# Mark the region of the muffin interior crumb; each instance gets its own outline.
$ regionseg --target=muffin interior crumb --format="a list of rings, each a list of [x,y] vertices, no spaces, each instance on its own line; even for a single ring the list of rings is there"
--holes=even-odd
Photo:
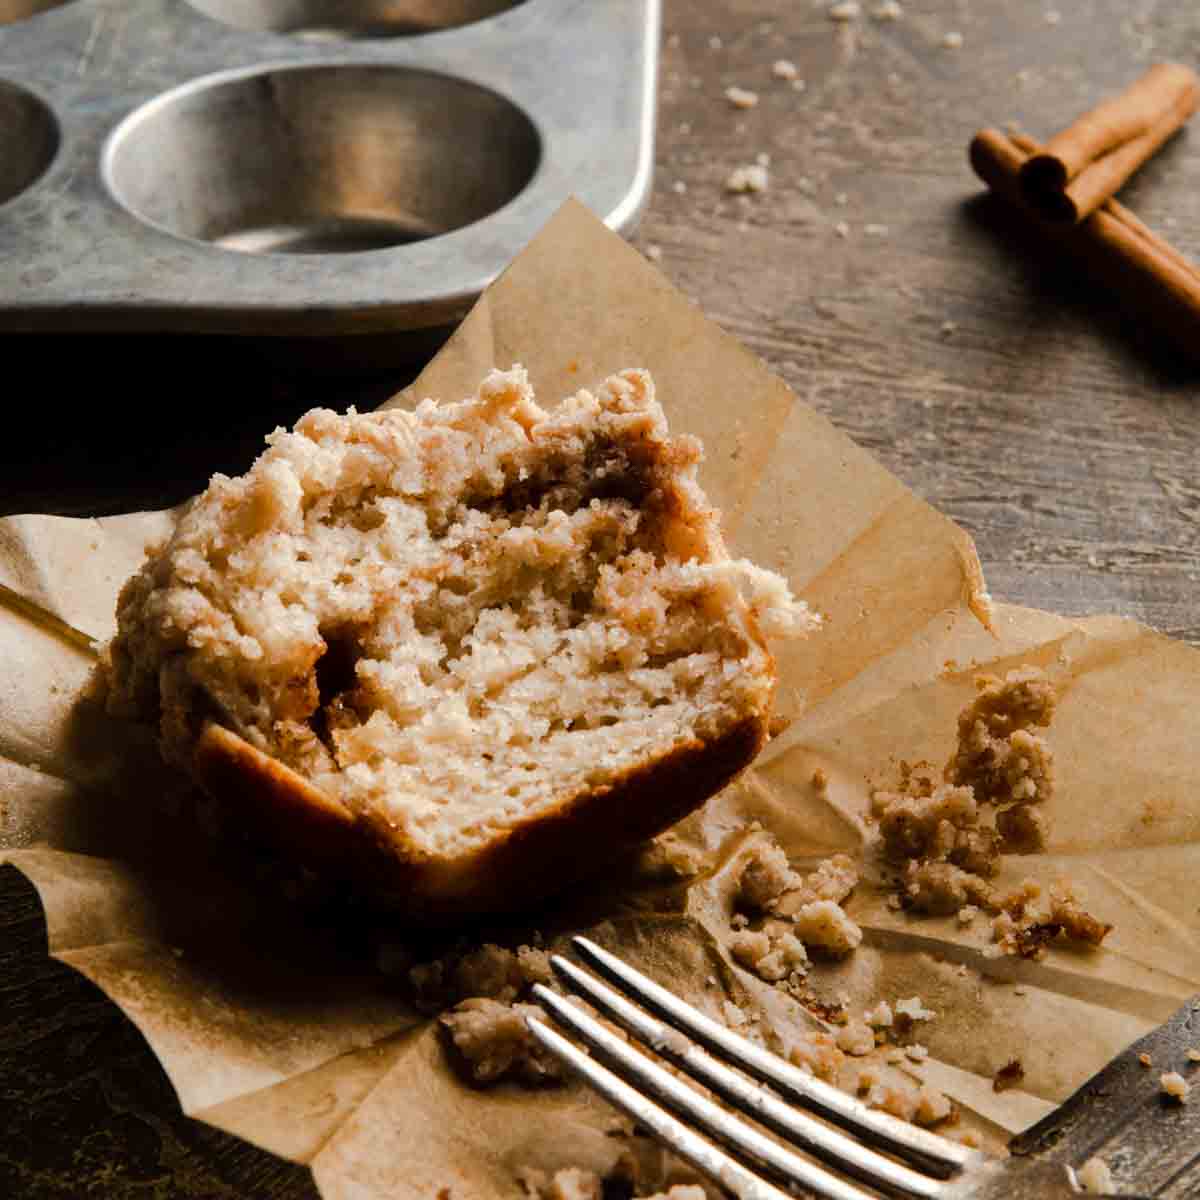
[[[670,435],[647,373],[628,370],[548,411],[537,405],[523,370],[493,371],[471,401],[366,415],[313,410],[291,432],[277,431],[251,472],[238,479],[218,478],[182,521],[165,554],[124,589],[112,655],[110,709],[159,724],[164,755],[186,766],[201,722],[211,718],[295,770],[353,812],[379,816],[415,845],[459,854],[576,793],[602,788],[646,761],[719,736],[747,714],[765,721],[774,675],[760,635],[804,631],[813,621],[778,577],[726,556],[716,519],[696,484],[699,443]]]

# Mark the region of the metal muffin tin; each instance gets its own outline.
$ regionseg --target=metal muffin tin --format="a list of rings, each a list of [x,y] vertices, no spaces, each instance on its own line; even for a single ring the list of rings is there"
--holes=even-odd
[[[0,331],[169,331],[330,336],[443,326],[457,319],[568,196],[576,195],[616,230],[630,229],[646,200],[651,176],[660,0],[63,0],[0,0]]]

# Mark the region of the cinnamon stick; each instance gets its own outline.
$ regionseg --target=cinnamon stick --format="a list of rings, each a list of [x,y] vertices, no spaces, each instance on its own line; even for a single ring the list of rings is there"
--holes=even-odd
[[[990,128],[977,134],[970,145],[970,160],[974,171],[991,189],[1022,212],[1030,222],[1050,243],[1068,253],[1088,275],[1104,286],[1138,326],[1166,336],[1188,357],[1200,363],[1200,271],[1117,202],[1110,200],[1077,225],[1064,227],[1046,220],[1027,203],[1021,180],[1021,170],[1039,148],[1035,142],[1018,135],[1019,141]]]
[[[1124,92],[1085,114],[1028,160],[1021,170],[1021,183],[1027,202],[1048,221],[1077,224],[1109,199],[1200,106],[1200,80],[1192,70],[1179,64],[1157,64]]]
[[[1194,274],[1200,280],[1200,269],[1171,245],[1160,237],[1128,208],[1113,198],[1109,198],[1101,207],[1133,232],[1149,242],[1154,250],[1173,261],[1182,270]],[[1009,137],[1013,144],[1027,155],[1032,156],[1038,154],[1042,149],[1035,139],[1019,132],[1011,132]]]

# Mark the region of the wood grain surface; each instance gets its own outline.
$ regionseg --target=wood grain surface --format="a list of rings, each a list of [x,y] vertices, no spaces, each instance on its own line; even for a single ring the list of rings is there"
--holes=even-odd
[[[966,165],[966,144],[979,126],[1014,122],[1044,138],[1161,59],[1194,64],[1200,44],[1200,7],[1172,0],[904,0],[901,20],[877,21],[867,0],[860,17],[841,24],[809,0],[666,0],[659,96],[657,168],[653,195],[636,240],[684,292],[916,491],[973,533],[994,596],[1069,614],[1118,612],[1200,645],[1200,379],[1136,317],[1072,270],[1033,252],[1003,211],[984,200]],[[108,512],[173,502],[195,491],[213,470],[247,466],[264,431],[315,404],[377,403],[418,367],[347,371],[334,355],[299,371],[249,345],[154,339],[4,339],[9,410],[32,412],[26,442],[10,437],[0,455],[2,511]],[[79,1199],[314,1198],[308,1173],[186,1119],[142,1037],[84,980],[44,956],[44,928],[32,888],[8,868],[0,882],[0,1197]],[[1200,135],[1184,131],[1124,191],[1121,199],[1186,253],[1200,257]],[[729,171],[769,155],[769,189],[740,197],[724,189]],[[132,439],[128,429],[146,403],[161,419],[153,435]],[[731,85],[758,93],[756,106],[739,110],[724,96]],[[794,62],[802,87],[772,73],[776,60]]]

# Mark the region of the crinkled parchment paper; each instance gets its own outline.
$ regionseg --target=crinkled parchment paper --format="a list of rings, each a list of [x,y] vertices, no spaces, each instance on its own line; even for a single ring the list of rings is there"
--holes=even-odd
[[[708,452],[702,475],[737,551],[780,571],[827,619],[819,635],[781,651],[780,710],[798,719],[771,744],[753,771],[684,824],[682,835],[711,852],[714,870],[689,886],[651,886],[619,873],[532,919],[550,940],[585,928],[714,1012],[728,996],[744,1006],[775,1039],[812,1023],[789,999],[727,964],[719,945],[728,862],[746,821],[758,818],[802,862],[859,846],[870,786],[893,782],[900,758],[945,761],[976,673],[1037,662],[1058,680],[1063,700],[1050,734],[1059,767],[1049,852],[1010,863],[1016,877],[1073,877],[1092,911],[1117,927],[1099,952],[1054,947],[1042,962],[986,957],[986,930],[892,912],[865,886],[848,902],[867,939],[849,961],[820,971],[817,988],[858,1005],[916,994],[939,1015],[920,1032],[932,1055],[924,1074],[994,1135],[1024,1128],[1200,987],[1200,654],[1122,619],[1078,621],[1001,606],[987,628],[982,576],[970,540],[801,402],[581,206],[569,203],[483,297],[464,325],[401,402],[468,396],[488,367],[523,362],[543,403],[632,364],[651,369],[674,429],[700,434]],[[447,1186],[455,1200],[516,1194],[520,1167],[610,1166],[618,1148],[605,1107],[575,1085],[531,1093],[511,1084],[473,1091],[448,1070],[436,1026],[404,1006],[398,987],[307,916],[281,917],[173,813],[181,783],[159,768],[150,745],[81,701],[94,660],[85,645],[38,611],[98,639],[110,634],[116,590],[171,524],[170,513],[85,521],[30,516],[0,522],[0,583],[33,605],[0,602],[0,855],[35,882],[47,911],[50,953],[95,981],[144,1032],[190,1114],[311,1167],[325,1197],[431,1196]],[[1014,1057],[1026,1068],[1022,1089],[994,1093],[991,1075]],[[812,786],[819,766],[829,786]]]

